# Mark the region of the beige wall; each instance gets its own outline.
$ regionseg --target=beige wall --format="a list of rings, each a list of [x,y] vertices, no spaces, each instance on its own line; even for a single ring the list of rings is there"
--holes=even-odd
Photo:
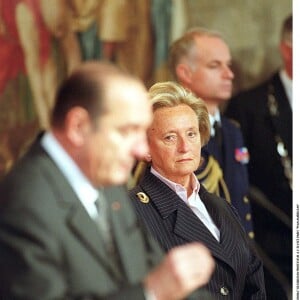
[[[236,75],[235,82],[235,91],[250,87],[266,78],[281,65],[281,61],[278,50],[278,44],[281,25],[286,16],[292,12],[292,1],[288,0],[262,0],[258,1],[246,0],[187,0],[188,15],[188,27],[198,26],[202,26],[221,31],[224,35],[229,44],[232,51],[233,61],[233,67]]]

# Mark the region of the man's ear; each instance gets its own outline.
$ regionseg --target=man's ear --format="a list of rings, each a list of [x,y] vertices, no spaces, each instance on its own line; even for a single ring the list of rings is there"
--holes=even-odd
[[[69,111],[67,115],[65,124],[67,136],[70,142],[75,146],[79,147],[83,145],[85,143],[87,134],[91,131],[92,126],[90,117],[88,113],[84,108],[80,107],[74,107]]]
[[[180,63],[182,64],[178,64],[176,68],[176,72],[178,80],[184,85],[188,85],[192,82],[191,75],[192,74],[189,66],[186,64]]]

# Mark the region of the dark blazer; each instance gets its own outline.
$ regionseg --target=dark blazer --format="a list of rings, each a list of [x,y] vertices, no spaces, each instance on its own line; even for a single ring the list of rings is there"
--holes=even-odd
[[[221,117],[221,121],[222,125],[221,129],[223,138],[223,155],[221,155],[219,147],[215,139],[211,137],[207,145],[202,148],[202,155],[204,158],[211,154],[219,163],[223,172],[223,176],[229,192],[231,203],[237,210],[241,218],[241,221],[247,233],[253,237],[253,226],[251,214],[251,204],[247,199],[249,188],[249,184],[247,167],[247,163],[237,159],[236,152],[237,151],[245,146],[240,128],[239,128],[232,122],[225,117]],[[200,170],[201,171],[201,169],[206,166],[204,164]]]
[[[277,130],[287,148],[290,157],[292,160],[292,111],[286,95],[278,73],[276,73],[272,78],[255,88],[242,93],[233,98],[229,103],[225,113],[232,118],[236,119],[240,124],[243,135],[250,154],[249,171],[249,177],[251,184],[256,186],[274,203],[285,212],[291,216],[292,208],[292,192],[286,179],[277,149],[277,145],[275,141],[275,135],[268,107],[268,92],[269,86],[272,86],[274,90],[274,95],[278,104],[278,114],[276,118],[276,124]]]
[[[230,101],[226,110],[225,114],[230,117],[235,119],[240,123],[244,138],[250,154],[250,160],[248,168],[250,184],[258,188],[276,208],[281,210],[291,221],[292,217],[292,192],[282,166],[280,157],[277,151],[277,145],[275,141],[275,131],[279,134],[285,145],[292,162],[292,111],[278,72],[269,79],[260,85],[247,91],[240,93]],[[270,210],[263,208],[259,203],[253,206],[253,216],[256,240],[261,247],[287,277],[292,284],[292,231],[279,219],[273,214],[274,210]],[[268,97],[271,88],[273,90],[273,94],[278,104],[277,108],[278,114],[273,118],[271,117],[268,106]],[[271,291],[274,288],[270,286]]]
[[[0,184],[0,299],[28,299],[32,300],[59,299],[144,299],[144,294],[141,282],[150,269],[160,261],[163,253],[158,245],[140,226],[126,192],[121,187],[105,189],[104,193],[110,204],[112,219],[112,229],[117,247],[121,267],[117,267],[105,252],[103,243],[95,223],[89,216],[63,175],[37,141],[22,160]]]
[[[220,242],[219,244],[205,226],[185,203],[176,194],[176,193],[151,173],[148,167],[138,186],[130,191],[130,196],[139,215],[166,252],[174,247],[195,241],[201,242],[209,248],[216,262],[216,269],[208,285],[208,289],[213,295],[215,299],[224,299],[225,294],[228,298],[233,300],[244,299],[265,299],[264,281],[261,261],[254,254],[249,245],[249,241],[238,219],[237,215],[233,212],[232,208],[225,200],[207,192],[202,185],[199,194],[207,209],[220,231]],[[149,199],[149,201],[141,201],[138,192],[144,193]]]

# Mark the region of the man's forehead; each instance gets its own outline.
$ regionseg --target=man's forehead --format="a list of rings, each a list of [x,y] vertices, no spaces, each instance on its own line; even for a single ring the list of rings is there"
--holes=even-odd
[[[200,41],[195,44],[195,47],[192,48],[190,53],[190,57],[196,59],[194,60],[208,61],[212,61],[216,60],[217,61],[221,59],[223,61],[225,60],[229,62],[232,60],[230,50],[226,43],[221,39],[217,37],[207,37],[212,40],[211,41],[210,43],[206,42],[205,41],[205,40]]]
[[[151,106],[148,95],[146,89],[142,86],[134,85],[136,86],[124,86],[118,89],[119,85],[113,86],[112,84],[112,89],[107,92],[107,96],[105,102],[105,109],[107,113],[113,115],[118,116],[124,120],[129,118],[133,121],[142,121],[142,119],[149,119],[152,115],[152,111]]]

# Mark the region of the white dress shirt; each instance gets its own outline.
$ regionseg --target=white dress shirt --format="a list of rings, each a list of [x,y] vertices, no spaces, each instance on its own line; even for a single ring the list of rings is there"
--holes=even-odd
[[[219,230],[210,216],[206,208],[199,195],[200,185],[195,175],[193,174],[192,186],[193,190],[192,194],[187,198],[187,192],[185,188],[181,185],[177,183],[171,181],[166,178],[160,174],[151,166],[151,173],[158,178],[163,182],[177,194],[191,209],[195,214],[202,222],[212,234],[219,243],[220,239],[220,232]]]
[[[209,118],[211,127],[211,131],[210,133],[211,137],[214,137],[215,135],[214,123],[217,122],[221,125],[221,118],[220,111],[217,109],[214,115],[209,114]]]
[[[44,134],[41,140],[41,145],[53,160],[64,175],[68,181],[84,207],[93,220],[98,214],[95,204],[95,201],[98,197],[98,190],[93,187],[92,185],[73,160],[62,147],[54,136],[50,131]]]
[[[280,69],[279,75],[286,93],[292,110],[293,110],[293,96],[292,81],[290,77],[289,77],[284,69],[282,69],[281,71]]]

